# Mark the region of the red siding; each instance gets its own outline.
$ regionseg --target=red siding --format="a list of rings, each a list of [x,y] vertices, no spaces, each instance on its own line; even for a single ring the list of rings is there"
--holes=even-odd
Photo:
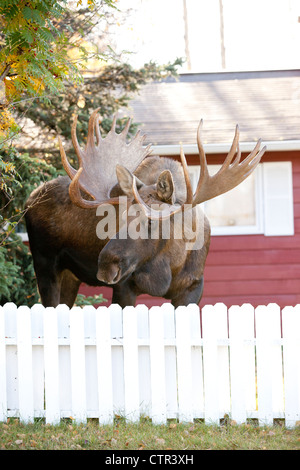
[[[293,167],[293,183],[295,236],[269,237],[262,235],[228,236],[212,236],[210,249],[205,269],[204,293],[200,306],[222,302],[228,305],[240,305],[244,303],[250,303],[255,306],[261,304],[267,304],[271,302],[276,302],[282,307],[288,305],[295,305],[300,302],[300,152],[291,152],[287,154],[276,152],[268,155],[268,160],[291,160]],[[138,298],[138,303],[144,303],[149,306],[154,305],[160,305],[167,300],[143,295]],[[80,291],[89,294],[93,294],[100,291],[83,285]],[[100,290],[107,299],[111,302],[111,289],[106,288]],[[210,160],[213,164],[221,159],[213,155]],[[191,157],[189,163],[196,163],[195,157]]]
[[[289,158],[292,160],[293,170],[294,223],[295,236],[267,237],[262,235],[232,236],[212,237],[210,250],[205,270],[205,282],[204,295],[200,305],[221,301],[228,305],[250,302],[253,306],[275,302],[282,306],[300,304],[300,157],[299,152],[293,152]],[[273,154],[273,160],[282,160],[287,159],[287,155]]]

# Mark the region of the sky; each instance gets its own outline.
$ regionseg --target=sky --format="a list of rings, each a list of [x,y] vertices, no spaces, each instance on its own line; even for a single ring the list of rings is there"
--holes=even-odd
[[[300,0],[222,0],[223,12],[225,59],[225,70],[233,71],[246,70],[266,70],[300,68]],[[116,4],[121,11],[132,10],[125,17],[125,21],[115,25],[114,30],[116,51],[127,50],[134,52],[127,56],[127,61],[138,67],[150,60],[163,64],[185,55],[183,0],[118,0]],[[191,68],[184,66],[181,72],[209,72],[222,70],[220,22],[220,0],[186,0],[187,10],[187,19]]]

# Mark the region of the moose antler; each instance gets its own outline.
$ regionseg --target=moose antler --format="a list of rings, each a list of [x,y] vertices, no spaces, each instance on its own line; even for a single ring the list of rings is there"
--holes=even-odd
[[[197,132],[197,140],[201,170],[195,194],[193,194],[186,159],[182,147],[180,155],[186,184],[186,202],[182,205],[173,205],[160,211],[155,210],[146,205],[138,193],[135,178],[133,178],[132,190],[136,201],[142,206],[147,217],[154,219],[159,219],[166,218],[180,211],[184,211],[186,208],[190,208],[224,193],[232,189],[238,185],[250,175],[257,166],[266,150],[266,145],[260,151],[261,139],[259,139],[256,145],[250,154],[240,163],[241,153],[239,146],[239,128],[237,124],[234,138],[229,152],[223,164],[220,169],[215,175],[211,176],[208,171],[207,161],[203,145],[201,139],[201,132],[203,124],[203,120],[201,120]]]
[[[79,161],[79,167],[78,171],[71,166],[68,160],[60,138],[59,143],[62,161],[65,170],[72,180],[69,187],[69,194],[72,201],[77,205],[83,208],[94,208],[101,204],[106,203],[119,204],[119,198],[110,198],[110,192],[114,185],[118,182],[116,174],[116,165],[119,164],[125,166],[131,171],[135,171],[138,166],[149,153],[151,145],[148,145],[146,148],[142,146],[146,136],[140,136],[140,130],[129,143],[126,143],[126,138],[131,123],[131,119],[128,120],[123,131],[119,134],[115,133],[116,116],[114,116],[111,129],[105,138],[102,138],[99,126],[98,107],[91,115],[89,120],[87,142],[85,149],[82,150],[78,142],[76,133],[77,117],[75,117],[71,130],[72,142]],[[81,190],[88,194],[93,200],[87,200],[82,197]]]

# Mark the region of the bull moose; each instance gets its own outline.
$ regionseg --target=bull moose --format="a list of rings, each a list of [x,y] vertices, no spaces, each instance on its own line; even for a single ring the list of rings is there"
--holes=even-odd
[[[212,177],[208,171],[207,162],[201,138],[202,120],[198,128],[197,139],[201,172],[194,195],[186,161],[182,148],[180,154],[181,162],[165,157],[150,156],[151,146],[143,146],[145,137],[139,133],[127,144],[130,119],[120,134],[115,132],[116,116],[110,131],[104,139],[100,134],[98,110],[94,110],[89,120],[87,143],[84,151],[79,145],[76,134],[77,117],[71,128],[72,141],[79,163],[79,169],[75,170],[69,163],[60,138],[59,143],[63,166],[68,176],[61,176],[43,184],[32,192],[26,204],[26,223],[40,296],[44,306],[56,306],[62,302],[72,308],[81,282],[94,286],[110,286],[113,290],[112,302],[122,306],[135,305],[136,297],[143,293],[170,299],[174,307],[200,302],[203,290],[203,273],[210,242],[210,225],[199,204],[226,192],[238,185],[253,172],[265,151],[259,140],[251,153],[242,160],[239,145],[239,129],[236,125],[235,135],[229,152],[219,171]],[[150,233],[156,223],[156,236],[130,237],[128,221],[134,218],[129,212],[134,206],[138,207],[143,215],[144,234]],[[99,236],[99,222],[104,220],[105,208],[113,208],[116,223],[111,233]],[[174,235],[174,230],[186,214],[190,214],[192,238],[184,234],[180,237]],[[169,222],[169,236],[162,236],[162,226],[165,221]],[[122,225],[124,212],[128,214],[127,224]],[[202,243],[193,249],[199,237]]]

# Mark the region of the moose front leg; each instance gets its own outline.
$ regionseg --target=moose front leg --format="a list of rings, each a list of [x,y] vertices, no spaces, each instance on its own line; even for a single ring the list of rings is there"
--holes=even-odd
[[[190,304],[190,303],[194,303],[199,304],[200,301],[202,297],[204,284],[204,280],[203,276],[202,276],[199,281],[195,281],[190,287],[186,289],[178,295],[173,297],[172,296],[171,302],[172,304],[175,308],[179,306],[186,306]]]
[[[46,256],[38,250],[33,245],[31,248],[33,259],[34,268],[36,276],[39,294],[40,294],[41,302],[44,307],[56,307],[60,302],[61,276],[61,272],[57,268],[57,261],[54,255],[52,258]]]
[[[114,285],[113,290],[112,303],[119,304],[123,309],[127,306],[135,306],[136,300],[136,294],[128,282],[124,282],[124,283]]]
[[[61,277],[61,276],[56,273],[50,270],[44,269],[40,266],[35,268],[37,280],[38,288],[42,304],[45,307],[56,307],[60,302]]]
[[[69,308],[72,308],[76,299],[76,298],[81,282],[71,271],[67,270],[66,270],[62,272],[62,277],[60,291],[60,303],[68,305]]]

